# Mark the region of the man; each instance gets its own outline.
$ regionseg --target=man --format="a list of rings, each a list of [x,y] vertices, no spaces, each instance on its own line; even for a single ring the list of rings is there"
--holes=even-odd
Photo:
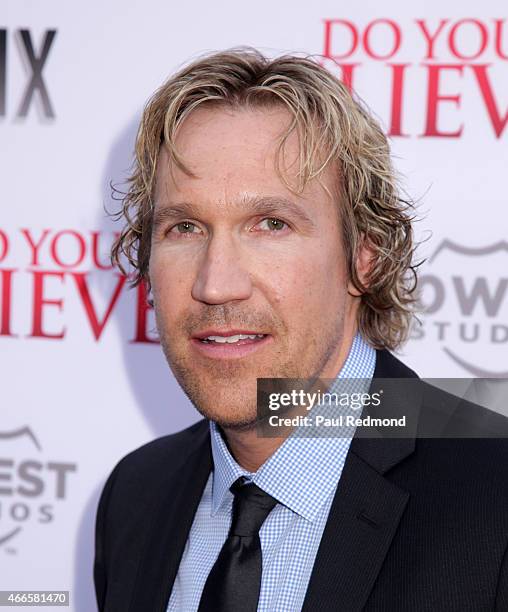
[[[389,353],[406,339],[414,302],[413,249],[410,208],[398,195],[386,139],[378,125],[339,81],[312,60],[288,56],[270,61],[254,50],[235,50],[204,57],[179,72],[158,90],[145,109],[136,144],[136,163],[122,207],[127,225],[113,248],[114,261],[125,255],[136,270],[136,282],[146,282],[151,290],[162,348],[176,378],[204,419],[186,430],[156,440],[129,454],[115,467],[102,493],[97,516],[94,578],[100,611],[220,611],[493,610],[508,609],[507,449],[503,440],[417,439],[416,435],[393,439],[259,435],[257,426],[266,416],[257,412],[257,379],[361,379],[374,382],[388,377],[415,381],[416,374]],[[451,404],[444,393],[436,392],[425,397],[394,393],[386,403],[390,412],[413,409],[424,414]]]

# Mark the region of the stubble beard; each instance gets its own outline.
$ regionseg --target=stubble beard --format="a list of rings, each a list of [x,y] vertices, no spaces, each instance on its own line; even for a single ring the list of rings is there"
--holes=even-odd
[[[177,342],[169,340],[170,336],[158,320],[158,329],[162,349],[171,370],[182,389],[199,413],[204,417],[213,421],[223,428],[243,431],[255,428],[262,418],[257,411],[257,378],[299,378],[303,379],[319,377],[333,354],[342,343],[344,332],[344,315],[323,330],[320,338],[310,338],[304,351],[295,346],[292,357],[288,358],[290,351],[289,346],[278,348],[272,362],[258,367],[256,372],[252,370],[252,363],[246,360],[238,361],[210,360],[203,375],[203,367],[196,367],[196,361],[189,355],[186,347],[179,348]],[[189,342],[184,337],[180,342]]]

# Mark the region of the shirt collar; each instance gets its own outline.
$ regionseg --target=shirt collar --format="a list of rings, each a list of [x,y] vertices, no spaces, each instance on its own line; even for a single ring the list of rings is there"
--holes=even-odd
[[[212,486],[212,515],[214,515],[227,498],[233,496],[229,489],[239,477],[244,476],[293,511],[311,521],[315,519],[320,508],[336,486],[339,480],[351,439],[332,437],[301,437],[293,435],[289,436],[266,462],[254,473],[249,472],[241,467],[232,456],[228,449],[219,427],[210,420],[211,443],[214,466]],[[358,332],[353,340],[347,359],[336,378],[352,378],[371,379],[375,368],[376,352]]]

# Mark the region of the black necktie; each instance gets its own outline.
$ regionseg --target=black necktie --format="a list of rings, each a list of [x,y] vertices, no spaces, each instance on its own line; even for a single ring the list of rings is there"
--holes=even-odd
[[[260,592],[262,565],[261,548],[259,536],[259,529],[277,501],[252,483],[243,485],[240,477],[230,488],[234,496],[231,527],[228,536],[208,577],[202,593],[198,612],[256,612]]]

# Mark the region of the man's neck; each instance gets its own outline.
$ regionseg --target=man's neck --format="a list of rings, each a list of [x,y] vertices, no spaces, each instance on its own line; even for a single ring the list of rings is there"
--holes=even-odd
[[[275,452],[282,444],[286,438],[266,438],[260,437],[256,428],[250,430],[240,431],[223,430],[225,440],[231,454],[239,465],[244,469],[252,473],[256,472]]]
[[[276,451],[290,434],[292,430],[288,429],[285,436],[275,437],[266,437],[260,436],[257,427],[246,430],[242,430],[223,428],[224,438],[231,454],[237,463],[244,469],[252,473],[257,471]],[[341,350],[333,365],[329,365],[321,374],[322,378],[334,378],[338,375],[345,363],[352,346],[355,330],[348,336],[342,344]]]

